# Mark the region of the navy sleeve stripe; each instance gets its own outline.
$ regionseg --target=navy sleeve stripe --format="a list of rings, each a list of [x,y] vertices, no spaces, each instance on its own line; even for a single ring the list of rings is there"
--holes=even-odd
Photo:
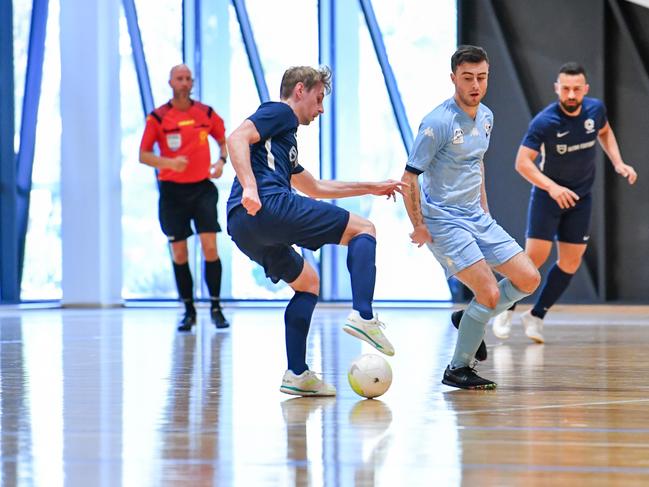
[[[418,175],[422,174],[424,171],[421,170],[409,165],[405,165],[405,170],[411,173]]]

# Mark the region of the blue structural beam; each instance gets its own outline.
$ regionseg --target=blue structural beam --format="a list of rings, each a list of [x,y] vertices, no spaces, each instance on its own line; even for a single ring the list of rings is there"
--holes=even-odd
[[[250,23],[244,0],[231,0],[235,10],[252,72],[260,100],[266,102],[270,100],[262,65]]]
[[[319,135],[320,149],[320,178],[325,179],[336,179],[336,117],[337,113],[336,96],[336,88],[337,80],[336,71],[335,12],[336,0],[318,0],[319,50],[319,63],[330,66],[334,74],[332,81],[332,94],[324,99],[325,116],[319,117],[320,129]],[[339,253],[338,246],[328,246],[321,248],[321,261],[318,267],[321,281],[321,299],[328,301],[337,296],[337,271],[336,260]]]
[[[382,34],[375,15],[370,0],[359,0],[370,34],[377,57],[382,71],[392,107],[406,152],[409,153],[412,146],[413,140],[412,130],[409,125],[403,104],[391,66],[389,62],[383,39]]]
[[[155,108],[153,98],[150,81],[143,46],[134,0],[123,0],[123,5],[132,47],[133,57],[138,80],[143,111],[145,115],[151,112]]]
[[[21,280],[29,211],[30,194],[32,185],[32,174],[35,146],[36,128],[41,89],[45,46],[46,28],[48,13],[48,0],[33,0],[32,11],[24,95],[23,100],[20,136],[20,144],[17,161],[16,176],[17,200],[18,250],[19,284]]]
[[[324,179],[336,179],[336,164],[335,155],[336,139],[335,135],[336,121],[336,107],[335,86],[337,81],[336,72],[335,26],[334,22],[335,6],[335,0],[319,0],[318,5],[319,49],[319,64],[328,65],[334,73],[332,80],[332,95],[325,98],[325,109],[326,117],[319,117],[320,129],[320,176]]]
[[[202,98],[202,84],[203,80],[202,59],[202,40],[201,15],[202,17],[201,8],[201,0],[193,0],[194,4],[194,78],[199,80],[198,86],[198,90],[196,94],[197,97],[200,101]]]
[[[19,298],[18,257],[18,244],[16,214],[16,161],[14,149],[14,131],[15,127],[14,116],[15,109],[14,102],[13,30],[13,10],[11,1],[0,1],[0,78],[2,82],[0,86],[0,303],[18,302]]]

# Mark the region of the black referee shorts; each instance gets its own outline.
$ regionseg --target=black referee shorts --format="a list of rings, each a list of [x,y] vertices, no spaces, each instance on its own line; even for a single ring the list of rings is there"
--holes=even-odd
[[[216,233],[222,231],[218,221],[217,207],[218,197],[218,191],[216,187],[209,179],[194,183],[178,183],[167,181],[161,181],[159,186],[160,190],[159,205],[159,219],[162,230],[170,242],[176,242],[185,240],[193,234],[191,223],[193,220],[195,233]]]

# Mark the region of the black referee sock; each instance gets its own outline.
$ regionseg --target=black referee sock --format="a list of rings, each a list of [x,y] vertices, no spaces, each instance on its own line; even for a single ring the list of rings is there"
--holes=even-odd
[[[210,296],[212,309],[220,309],[220,297],[222,274],[222,265],[220,259],[213,261],[204,261],[204,274],[205,280]]]
[[[186,313],[195,315],[196,311],[193,302],[193,281],[189,265],[188,263],[178,264],[174,262],[173,266],[176,283],[180,299],[183,301],[186,309]]]

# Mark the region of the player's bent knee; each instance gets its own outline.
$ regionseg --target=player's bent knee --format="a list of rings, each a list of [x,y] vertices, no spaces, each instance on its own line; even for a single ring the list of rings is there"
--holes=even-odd
[[[348,225],[348,229],[352,238],[355,236],[362,234],[368,234],[374,237],[376,236],[376,229],[374,225],[371,221],[356,215],[352,215]]]
[[[533,269],[530,276],[528,278],[525,285],[520,289],[524,292],[531,294],[537,289],[541,282],[541,275],[537,269]]]
[[[500,294],[499,290],[497,286],[490,286],[490,287],[476,294],[476,301],[481,304],[491,309],[495,308],[500,298]]]
[[[305,263],[303,270],[296,280],[295,280],[287,284],[296,292],[307,292],[312,294],[319,295],[320,283],[319,276],[312,267]]]
[[[559,259],[557,262],[558,267],[565,273],[570,274],[575,274],[579,268],[581,264],[582,259],[573,260]]]

